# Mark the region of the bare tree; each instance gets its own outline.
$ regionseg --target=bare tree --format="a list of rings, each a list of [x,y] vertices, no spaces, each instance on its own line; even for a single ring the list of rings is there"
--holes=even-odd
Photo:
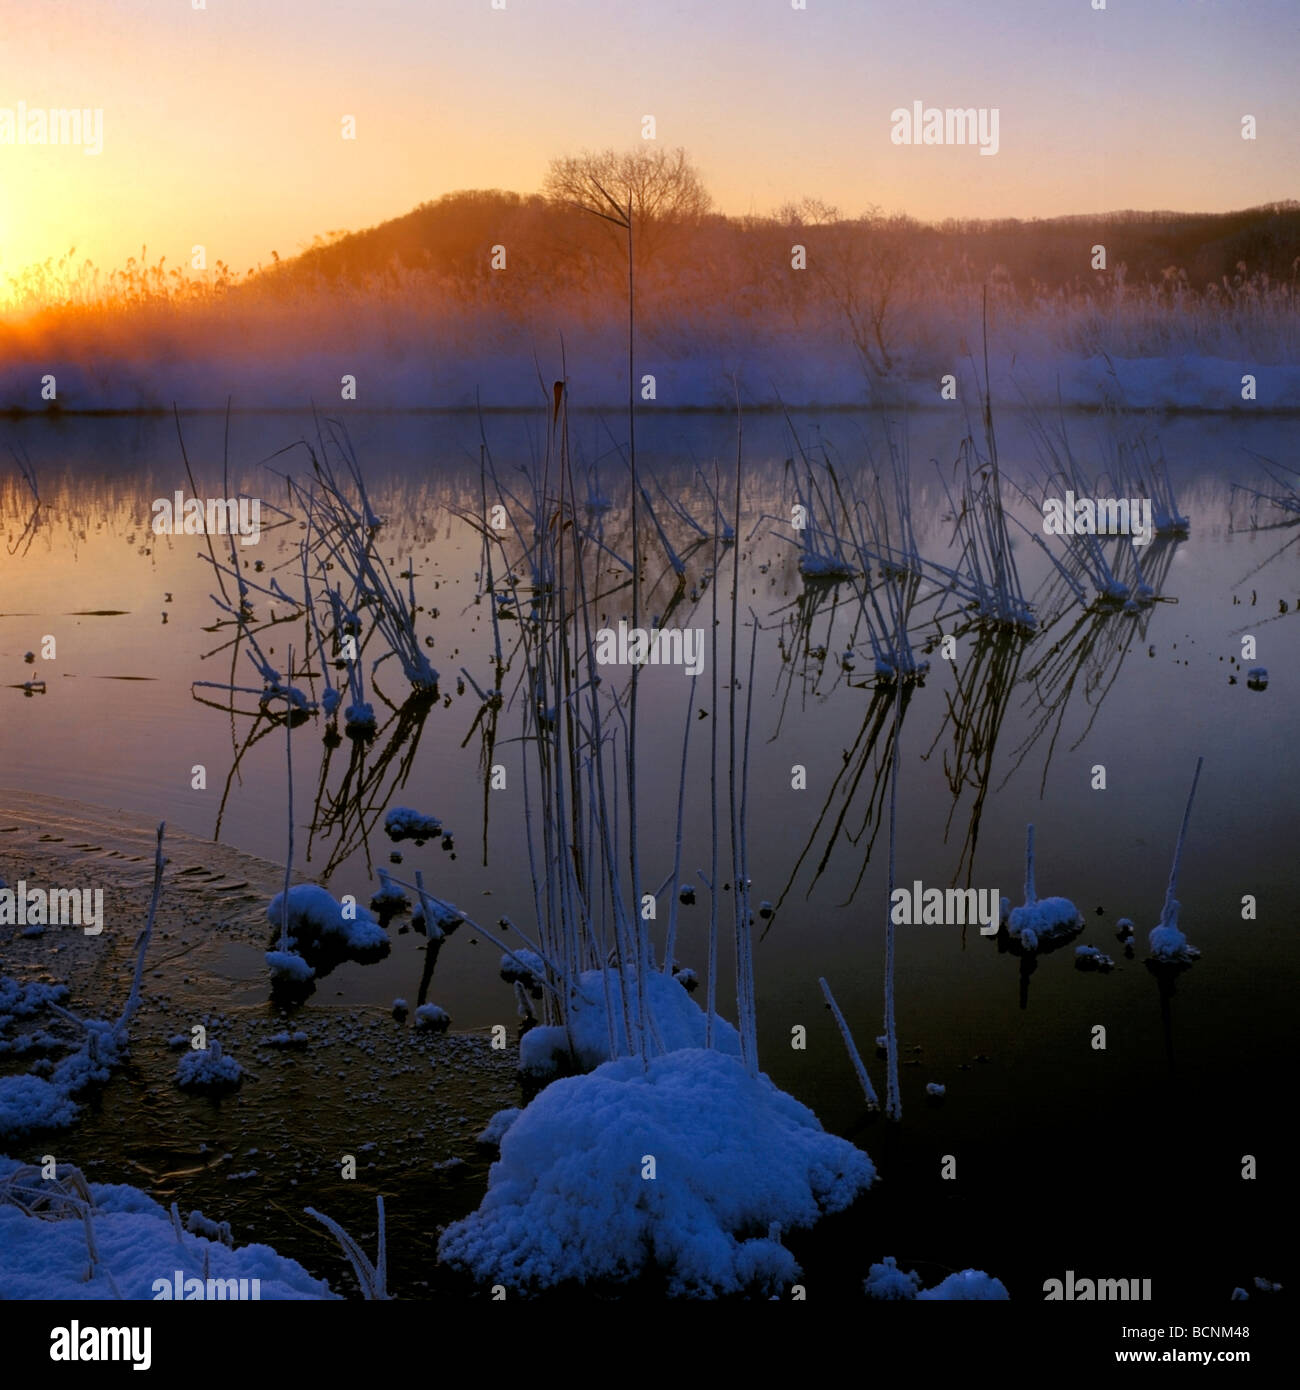
[[[674,228],[695,222],[709,211],[713,201],[683,148],[670,149],[649,148],[620,153],[611,149],[551,160],[543,191],[552,199],[579,207],[621,227],[630,218],[637,263],[644,266],[658,251]]]
[[[839,208],[815,197],[804,197],[797,203],[792,201],[786,202],[776,211],[776,221],[784,227],[822,226],[835,223],[840,220]]]
[[[873,210],[860,219],[834,222],[820,227],[815,249],[810,245],[810,265],[828,298],[842,314],[851,339],[869,376],[887,376],[895,366],[890,344],[896,345],[899,294],[913,268],[912,227],[904,217],[885,218]]]

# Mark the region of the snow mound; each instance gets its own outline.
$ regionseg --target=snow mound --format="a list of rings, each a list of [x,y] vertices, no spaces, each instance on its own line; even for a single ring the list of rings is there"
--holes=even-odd
[[[441,822],[435,817],[424,815],[410,807],[391,807],[385,815],[384,830],[393,842],[410,839],[420,846],[428,840],[440,838],[442,834]]]
[[[243,1069],[235,1058],[223,1053],[220,1042],[214,1039],[207,1049],[194,1049],[182,1057],[177,1067],[176,1084],[183,1088],[199,1089],[236,1085],[242,1080]]]
[[[1008,933],[1027,951],[1036,951],[1042,944],[1071,935],[1082,929],[1085,924],[1082,915],[1071,901],[1062,897],[1049,897],[1012,909],[1008,921]]]
[[[882,1263],[870,1265],[869,1276],[864,1282],[864,1291],[869,1297],[880,1300],[896,1300],[915,1299],[921,1287],[920,1276],[913,1271],[899,1271],[894,1257],[885,1257]]]
[[[1108,972],[1115,966],[1113,958],[1101,952],[1096,948],[1087,944],[1075,947],[1075,965],[1078,970]]]
[[[33,1075],[18,1075],[0,1078],[0,1136],[21,1135],[31,1130],[61,1128],[70,1125],[77,1116],[78,1108],[63,1089]]]
[[[178,1267],[186,1278],[201,1278],[206,1256],[212,1280],[259,1278],[262,1300],[329,1299],[337,1297],[324,1281],[313,1278],[300,1264],[259,1243],[232,1249],[220,1242],[194,1235],[181,1246],[169,1214],[145,1193],[131,1186],[91,1184],[93,1229],[99,1262],[90,1279],[85,1225],[78,1219],[36,1219],[13,1205],[0,1205],[0,1299],[110,1300],[119,1296],[133,1300],[153,1300],[155,1280],[165,1279],[170,1286]],[[12,1173],[19,1164],[0,1156],[0,1179]]]
[[[872,1298],[890,1300],[947,1301],[1009,1301],[1009,1294],[1001,1282],[980,1270],[968,1269],[950,1275],[932,1288],[922,1289],[920,1277],[916,1272],[899,1270],[894,1257],[886,1257],[882,1263],[872,1265],[863,1290]]]
[[[345,712],[345,732],[351,737],[362,737],[373,736],[378,728],[373,706],[366,702],[358,702],[348,706]]]
[[[606,1063],[588,1075],[558,1080],[544,1089],[509,1127],[489,1176],[489,1189],[479,1209],[447,1229],[439,1243],[439,1257],[483,1280],[529,1289],[587,1280],[625,1281],[643,1274],[664,1274],[670,1295],[708,1296],[762,1286],[770,1290],[796,1277],[799,1267],[779,1240],[779,1229],[811,1226],[822,1214],[845,1209],[873,1182],[874,1168],[866,1153],[823,1130],[813,1113],[762,1076],[750,1079],[738,1059],[713,1050],[685,1049],[652,1059],[645,1070],[635,1057]]]
[[[370,902],[371,909],[376,912],[387,912],[394,915],[408,908],[410,901],[403,889],[392,882],[387,872],[380,869],[381,886],[372,896]]]
[[[1180,903],[1173,901],[1164,920],[1149,933],[1148,942],[1152,958],[1159,962],[1173,964],[1188,964],[1200,958],[1200,950],[1189,944],[1185,935],[1178,926]]]
[[[485,1146],[498,1146],[507,1131],[523,1112],[521,1108],[513,1107],[500,1110],[493,1115],[484,1129],[476,1138],[475,1143]]]
[[[921,1290],[917,1296],[919,1301],[1008,1301],[1010,1296],[1004,1285],[997,1279],[980,1270],[968,1269],[950,1275],[933,1288]]]
[[[466,920],[457,907],[452,903],[426,892],[421,906],[417,908],[412,918],[412,926],[433,940],[437,940],[455,931]],[[426,921],[424,905],[428,906],[431,921]]]
[[[298,983],[302,983],[314,978],[315,972],[312,966],[304,959],[293,951],[276,951],[265,952],[265,959],[274,979]]]
[[[504,953],[501,958],[499,970],[500,978],[508,983],[518,981],[531,988],[540,988],[540,982],[545,979],[546,971],[545,964],[541,956],[533,950],[521,949],[517,951]]]
[[[33,1016],[49,1003],[63,1003],[69,994],[65,985],[48,985],[36,982],[23,985],[7,976],[0,976],[0,1029],[7,1027],[13,1019]]]
[[[345,916],[343,906],[324,888],[312,883],[292,886],[289,891],[288,933],[291,945],[301,951],[339,949],[363,955],[386,952],[389,946],[387,934],[367,909],[359,904],[349,905],[350,916]],[[276,893],[267,909],[267,920],[276,929],[280,928],[283,893]]]
[[[621,1004],[619,971],[584,971],[579,980],[581,992],[569,1005],[569,1034],[573,1039],[574,1057],[580,1070],[588,1071],[611,1059],[610,1021],[606,1006],[606,988],[612,1012],[614,1055],[630,1054]],[[655,1034],[664,1052],[705,1048],[707,1016],[679,981],[658,971],[646,972],[645,995]],[[568,1064],[568,1037],[563,1026],[538,1026],[525,1034],[519,1044],[520,1069],[532,1076],[548,1076]],[[740,1036],[731,1023],[714,1015],[713,1048],[733,1056],[740,1056]],[[637,995],[635,970],[628,970],[627,992],[634,1010]]]

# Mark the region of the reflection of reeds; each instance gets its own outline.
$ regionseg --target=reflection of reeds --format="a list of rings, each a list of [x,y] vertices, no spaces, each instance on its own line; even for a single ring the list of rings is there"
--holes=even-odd
[[[1029,730],[1013,753],[1013,764],[1001,786],[1006,783],[1046,732],[1051,731],[1040,784],[1040,794],[1044,792],[1053,756],[1067,710],[1075,694],[1080,692],[1090,712],[1086,725],[1070,747],[1078,748],[1099,715],[1103,700],[1115,684],[1132,646],[1145,642],[1154,602],[1177,602],[1163,593],[1179,542],[1161,539],[1150,545],[1145,573],[1152,591],[1151,600],[1136,613],[1123,612],[1109,605],[1084,609],[1074,614],[1066,629],[1038,654],[1023,676],[1029,688],[1023,707],[1032,712]],[[1041,607],[1057,614],[1044,629],[1040,642],[1045,642],[1055,627],[1064,621],[1072,606],[1061,598],[1058,585],[1049,584]]]
[[[925,758],[930,756],[950,725],[952,744],[944,749],[943,766],[953,800],[945,827],[946,840],[965,789],[973,788],[973,798],[961,852],[954,874],[954,883],[965,865],[966,883],[970,885],[983,809],[990,787],[994,754],[1028,641],[1025,633],[1012,629],[984,632],[972,624],[951,634],[958,638],[971,634],[971,655],[955,665],[955,691],[945,695],[947,714]]]
[[[1292,528],[1300,522],[1300,470],[1266,459],[1261,459],[1274,486],[1270,491],[1235,483],[1231,486],[1234,500],[1239,493],[1251,501],[1244,528],[1254,531]],[[1237,584],[1243,584],[1300,541],[1299,534],[1292,537],[1250,570]],[[1229,529],[1237,529],[1230,512]],[[1272,519],[1261,521],[1261,510]]]
[[[827,867],[835,848],[843,837],[861,853],[860,867],[845,903],[852,902],[864,876],[881,824],[888,779],[882,769],[893,760],[895,734],[908,708],[914,690],[905,684],[892,687],[882,685],[874,688],[860,730],[832,780],[820,812],[776,902],[775,921],[782,903],[789,896],[804,864],[825,832],[823,846],[804,895],[808,898]],[[855,829],[849,827],[850,812],[860,812]],[[858,806],[862,784],[866,783],[866,805]],[[897,701],[897,716],[889,717]],[[878,753],[882,732],[886,738]],[[861,841],[870,832],[863,850]]]
[[[23,556],[27,554],[40,524],[41,502],[35,469],[25,452],[21,455],[11,447],[10,452],[33,498],[33,507],[21,532],[8,551],[11,556],[17,553],[21,546]]]
[[[315,535],[317,568],[323,578],[332,567],[349,583],[351,592],[345,595],[341,583],[325,581],[325,596],[335,618],[336,634],[342,615],[352,619],[363,610],[373,630],[382,640],[386,649],[372,662],[371,675],[385,661],[396,658],[412,691],[437,691],[438,674],[426,657],[417,633],[413,567],[408,569],[405,593],[375,552],[382,521],[371,506],[362,471],[345,430],[329,421],[318,433],[318,447],[305,444],[314,476],[309,487],[292,478],[287,479],[291,494],[308,519],[309,535]],[[355,490],[355,500],[342,481],[340,466]],[[356,661],[349,666],[349,675],[360,668]],[[354,703],[361,703],[359,690],[354,691]]]

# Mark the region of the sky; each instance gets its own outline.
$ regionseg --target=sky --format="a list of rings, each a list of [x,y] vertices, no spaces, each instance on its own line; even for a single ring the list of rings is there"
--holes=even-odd
[[[741,0],[495,0],[295,0],[70,0],[33,6],[5,0],[0,33],[0,277],[70,250],[109,269],[142,252],[188,267],[194,245],[238,270],[301,250],[317,234],[372,225],[457,188],[539,189],[550,158],[588,148],[640,146],[643,117],[653,115],[659,144],[687,147],[722,212],[762,214],[807,195],[855,215],[873,206],[918,217],[1040,217],[1128,208],[1221,211],[1300,194],[1300,4],[1293,0],[1105,0],[939,0]],[[998,108],[998,151],[891,143],[891,112],[917,101],[936,107]],[[20,107],[102,110],[102,149],[5,142],[5,111],[17,130]],[[1257,139],[1242,140],[1243,116],[1256,117]],[[357,138],[342,138],[349,115]]]

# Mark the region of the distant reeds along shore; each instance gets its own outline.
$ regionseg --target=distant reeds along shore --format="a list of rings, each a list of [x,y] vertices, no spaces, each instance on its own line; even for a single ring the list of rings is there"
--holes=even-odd
[[[625,228],[593,215],[572,193],[592,173],[631,199],[637,368],[657,376],[656,407],[728,405],[736,373],[751,402],[860,404],[914,387],[913,398],[940,404],[940,378],[961,372],[981,344],[987,302],[990,353],[1040,406],[1055,403],[1057,381],[1070,404],[1070,363],[1096,362],[1084,403],[1096,404],[1101,382],[1119,402],[1241,408],[1241,375],[1260,371],[1259,407],[1300,405],[1300,331],[1295,292],[1300,268],[1300,202],[1286,201],[1226,214],[1122,212],[1038,220],[920,222],[874,208],[848,213],[809,197],[762,217],[720,215],[682,152],[646,159],[609,153],[554,162],[546,195],[477,190],[450,194],[367,230],[322,238],[300,255],[239,272],[218,258],[201,272],[142,254],[110,272],[68,251],[0,282],[0,410],[170,407],[171,403],[291,406],[332,397],[370,408],[462,404],[532,404],[537,392],[536,357],[586,373],[598,405],[619,400],[628,270]],[[1171,364],[1160,386],[1123,365],[1138,360]],[[33,384],[49,371],[58,379],[57,397],[43,399]],[[1142,391],[1184,394],[1185,400],[1143,399]]]

